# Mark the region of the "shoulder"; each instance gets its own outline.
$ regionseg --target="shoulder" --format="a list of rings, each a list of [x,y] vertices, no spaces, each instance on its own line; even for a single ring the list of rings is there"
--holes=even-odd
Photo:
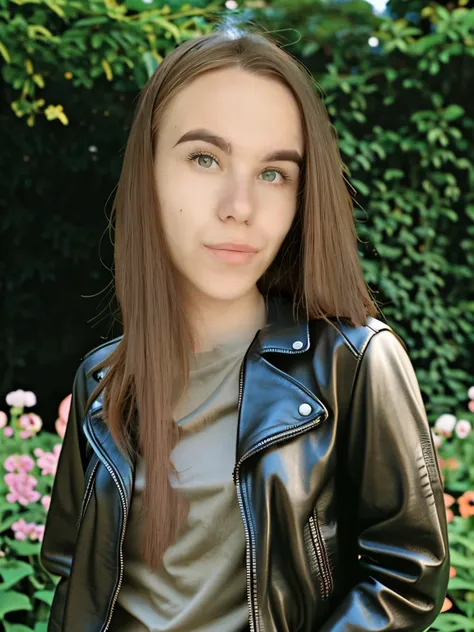
[[[379,319],[372,317],[368,317],[366,324],[359,326],[351,325],[342,319],[333,317],[329,319],[331,324],[323,320],[316,320],[310,321],[310,328],[312,335],[316,337],[316,341],[318,346],[324,343],[325,345],[330,344],[334,352],[343,347],[352,355],[355,360],[359,362],[365,354],[372,340],[377,339],[377,343],[370,345],[371,347],[389,344],[401,345],[406,350],[406,345],[401,337],[391,326]]]
[[[83,357],[80,364],[79,370],[83,372],[87,376],[94,372],[94,369],[98,364],[103,362],[116,348],[124,336],[120,336],[95,347],[87,352]]]

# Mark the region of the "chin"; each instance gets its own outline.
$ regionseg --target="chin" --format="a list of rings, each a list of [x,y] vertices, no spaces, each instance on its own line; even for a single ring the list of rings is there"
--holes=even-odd
[[[208,284],[198,283],[192,283],[195,290],[200,294],[205,296],[208,300],[223,301],[235,301],[245,296],[251,292],[255,291],[257,280],[253,281],[244,281],[237,279],[228,278],[227,280]]]

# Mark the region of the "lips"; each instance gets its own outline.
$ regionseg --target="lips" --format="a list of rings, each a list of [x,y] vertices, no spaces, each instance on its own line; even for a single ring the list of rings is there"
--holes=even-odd
[[[259,251],[257,249],[247,244],[235,244],[227,242],[226,243],[214,244],[208,244],[207,247],[216,250],[225,250],[230,251],[250,253],[255,253]]]

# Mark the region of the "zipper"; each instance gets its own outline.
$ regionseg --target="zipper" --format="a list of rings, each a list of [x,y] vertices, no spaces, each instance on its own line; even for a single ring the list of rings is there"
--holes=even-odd
[[[323,600],[328,599],[333,590],[333,581],[331,569],[323,536],[321,530],[316,510],[313,513],[309,520],[309,526],[314,549],[315,547],[316,557],[320,573],[321,585],[321,591]]]
[[[289,428],[283,432],[264,439],[257,443],[255,447],[249,452],[241,457],[234,468],[233,477],[237,490],[238,501],[244,526],[246,543],[247,594],[248,601],[250,632],[260,632],[257,596],[257,574],[255,548],[253,536],[247,517],[240,481],[240,468],[243,462],[251,456],[262,450],[263,448],[289,438],[305,432],[311,428],[319,425],[325,414],[322,414],[311,421],[303,425],[298,424]],[[243,371],[245,360],[245,356],[240,369],[239,386],[238,411],[240,417],[240,410],[243,393]],[[283,353],[291,354],[301,352],[303,350],[293,351],[271,348],[264,351],[277,351]]]
[[[96,470],[100,461],[97,459],[93,467],[87,483],[81,510],[77,523],[76,528],[78,529],[82,521],[86,511],[92,493],[93,485],[92,485],[95,473]]]
[[[125,498],[125,494],[115,472],[109,463],[101,448],[95,440],[93,432],[92,431],[87,433],[89,440],[91,439],[102,458],[100,459],[108,471],[118,489],[122,505],[123,512],[123,516],[121,534],[119,544],[119,578],[113,597],[105,626],[101,632],[107,632],[109,629],[118,596],[123,582],[124,568],[123,543],[124,542],[126,527],[128,512]]]

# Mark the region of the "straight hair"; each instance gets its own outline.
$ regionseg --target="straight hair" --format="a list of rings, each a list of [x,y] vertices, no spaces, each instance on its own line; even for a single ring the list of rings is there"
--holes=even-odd
[[[367,316],[377,316],[377,309],[363,276],[359,255],[351,194],[347,189],[335,133],[314,81],[304,66],[279,46],[271,37],[256,30],[218,30],[182,43],[163,60],[140,94],[127,144],[111,217],[115,222],[114,260],[115,290],[123,325],[123,334],[114,350],[95,370],[107,368],[104,376],[90,396],[87,407],[103,392],[102,416],[119,448],[131,462],[138,452],[147,466],[143,502],[144,528],[142,550],[145,561],[155,569],[189,513],[189,501],[169,484],[170,471],[179,476],[169,455],[184,433],[173,418],[174,405],[186,390],[189,379],[190,357],[195,345],[178,275],[173,267],[161,220],[154,176],[154,157],[158,134],[171,100],[192,81],[204,73],[232,68],[278,81],[291,91],[299,107],[305,142],[304,162],[294,221],[276,257],[256,285],[265,298],[273,290],[290,298],[296,313],[302,306],[308,319],[342,318],[355,326],[367,324]]]

